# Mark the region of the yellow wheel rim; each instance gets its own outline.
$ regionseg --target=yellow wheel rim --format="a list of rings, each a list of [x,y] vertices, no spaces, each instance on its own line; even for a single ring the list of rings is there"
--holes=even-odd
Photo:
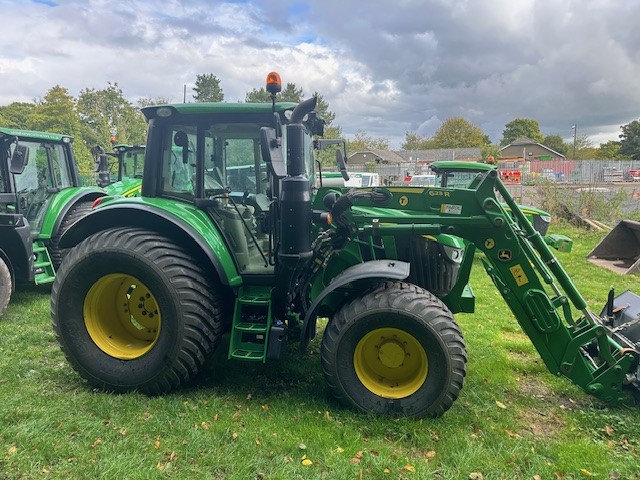
[[[138,358],[144,355],[152,349],[159,336],[161,324],[161,315],[156,299],[149,289],[135,277],[124,274],[109,274],[99,279],[89,290],[84,301],[84,319],[86,328],[91,338],[99,349],[108,355],[119,359],[128,360]]]
[[[395,399],[406,397],[416,392],[425,382],[428,371],[428,360],[425,350],[415,337],[406,331],[394,328],[381,328],[372,331],[365,335],[357,344],[354,353],[354,365],[356,374],[364,386],[371,392],[381,397]]]

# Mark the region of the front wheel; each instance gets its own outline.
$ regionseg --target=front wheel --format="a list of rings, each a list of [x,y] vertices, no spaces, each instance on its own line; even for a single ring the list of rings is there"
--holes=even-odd
[[[438,417],[450,408],[460,393],[466,372],[466,347],[460,330],[448,308],[435,296],[419,287],[410,284],[389,282],[380,285],[373,290],[351,301],[339,310],[325,330],[321,350],[323,372],[330,388],[337,399],[364,412],[415,417]]]
[[[9,302],[12,292],[13,288],[11,274],[7,265],[2,257],[0,255],[0,317],[2,316]]]
[[[74,369],[93,386],[104,390],[122,392],[136,390],[151,394],[165,393],[188,381],[196,375],[208,356],[212,354],[222,334],[222,315],[221,288],[196,259],[173,241],[154,232],[135,228],[118,228],[97,233],[71,249],[55,279],[52,289],[51,310],[53,327],[63,352]]]

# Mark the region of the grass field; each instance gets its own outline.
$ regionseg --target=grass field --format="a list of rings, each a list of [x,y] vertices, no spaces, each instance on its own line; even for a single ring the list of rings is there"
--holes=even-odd
[[[437,420],[394,419],[366,416],[349,410],[332,400],[322,378],[316,338],[307,356],[299,357],[294,344],[285,360],[259,365],[227,361],[224,343],[197,382],[170,395],[159,397],[108,394],[90,390],[67,364],[54,338],[49,319],[49,291],[30,288],[18,290],[0,323],[0,479],[151,479],[155,478],[194,479],[411,479],[640,479],[640,410],[630,399],[622,406],[605,405],[548,372],[479,264],[475,265],[472,280],[477,299],[477,314],[458,315],[469,351],[468,373],[462,394],[451,410]],[[603,236],[560,226],[552,230],[574,238],[573,253],[557,253],[592,308],[599,313],[610,286],[638,290],[638,277],[620,276],[587,263],[584,256]]]

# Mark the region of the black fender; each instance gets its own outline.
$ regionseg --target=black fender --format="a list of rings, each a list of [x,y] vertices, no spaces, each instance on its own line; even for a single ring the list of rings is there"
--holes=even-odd
[[[88,191],[80,191],[69,200],[61,210],[58,216],[55,221],[52,229],[51,236],[54,237],[59,232],[60,226],[63,220],[71,208],[81,201],[89,201],[94,202],[98,198],[106,196],[106,193],[96,190]]]
[[[31,282],[35,279],[34,269],[33,242],[29,222],[22,214],[0,214],[0,255],[8,266],[14,287],[16,283]]]
[[[212,250],[194,228],[186,222],[161,210],[151,209],[144,205],[131,204],[123,205],[119,204],[111,206],[107,205],[94,210],[86,216],[76,222],[61,236],[59,244],[61,248],[71,248],[95,233],[108,229],[119,227],[138,227],[150,229],[174,239],[189,250],[195,252],[199,252],[210,261],[223,285],[230,285],[221,262],[214,254]]]
[[[410,270],[410,263],[396,260],[372,260],[349,267],[333,278],[329,284],[320,293],[314,300],[307,310],[300,333],[300,352],[303,353],[306,349],[310,340],[315,336],[315,328],[318,308],[326,297],[335,290],[343,286],[356,281],[366,279],[395,280],[404,280],[409,276]]]

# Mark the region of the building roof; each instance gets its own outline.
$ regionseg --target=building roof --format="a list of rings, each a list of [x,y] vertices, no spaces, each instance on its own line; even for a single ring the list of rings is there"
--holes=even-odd
[[[550,152],[557,157],[566,158],[564,155],[532,139],[526,137],[522,137],[517,139],[513,142],[499,149],[499,153],[506,149],[510,147],[524,146],[531,145],[535,145],[540,147]]]

